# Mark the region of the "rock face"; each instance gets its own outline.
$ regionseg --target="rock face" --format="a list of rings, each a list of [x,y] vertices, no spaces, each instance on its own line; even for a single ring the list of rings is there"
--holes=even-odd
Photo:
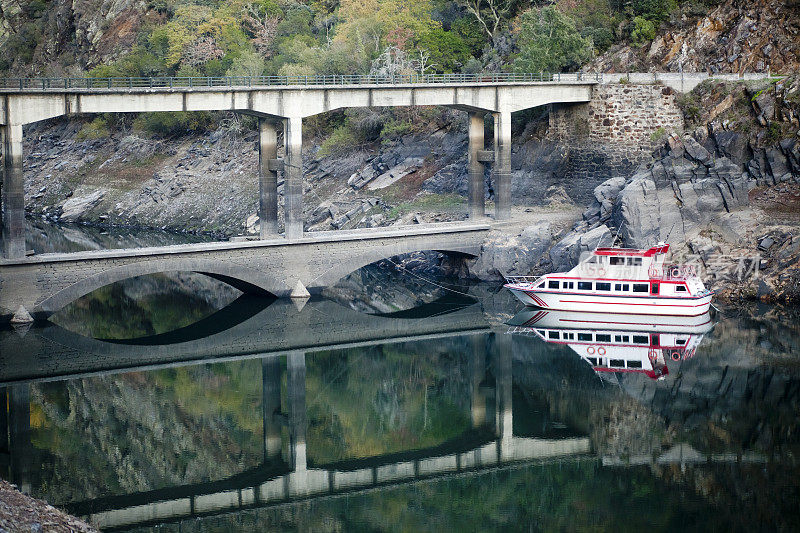
[[[526,275],[538,273],[547,263],[548,258],[546,253],[552,242],[552,231],[550,223],[544,222],[525,228],[518,236],[511,236],[500,231],[493,231],[483,244],[481,252],[477,259],[468,264],[469,271],[475,277],[482,280],[497,280],[509,275]]]
[[[60,219],[65,222],[74,222],[81,219],[85,215],[93,208],[98,205],[105,195],[105,190],[99,189],[84,196],[72,197],[64,201],[61,207],[61,212]]]
[[[797,37],[800,32],[800,14],[796,2],[767,0],[725,0],[709,12],[694,16],[683,9],[679,20],[666,25],[666,30],[652,41],[649,46],[616,45],[589,65],[588,70],[607,72],[663,71],[677,72],[682,71],[735,72],[764,72],[768,70],[786,74],[796,72],[800,66],[800,58],[797,54]]]
[[[591,251],[599,247],[609,246],[613,244],[613,237],[608,227],[604,225],[601,225],[584,232],[582,228],[575,229],[553,246],[549,253],[553,271],[558,272],[567,271],[576,265],[579,261],[582,253]]]

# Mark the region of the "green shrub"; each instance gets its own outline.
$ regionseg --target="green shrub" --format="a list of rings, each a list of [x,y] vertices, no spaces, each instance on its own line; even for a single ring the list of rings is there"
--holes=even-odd
[[[666,137],[667,133],[666,129],[663,127],[658,127],[650,136],[651,142],[656,143],[662,140]]]
[[[143,131],[158,137],[167,137],[181,135],[190,132],[200,131],[208,129],[213,122],[213,117],[211,113],[207,112],[169,112],[159,113],[144,113],[139,115],[133,122],[133,128],[137,130]]]
[[[337,154],[342,153],[358,145],[359,140],[354,132],[345,125],[335,128],[329,137],[322,142],[317,153],[317,157],[324,157]]]
[[[636,46],[640,46],[654,39],[656,34],[656,26],[652,21],[640,16],[634,18],[632,23],[631,38]]]
[[[110,133],[109,126],[104,116],[98,116],[90,122],[85,124],[79,131],[76,136],[76,140],[80,141],[100,139],[109,137]]]
[[[410,121],[404,120],[399,120],[393,116],[386,122],[381,130],[380,137],[383,143],[389,142],[413,131],[413,125]]]

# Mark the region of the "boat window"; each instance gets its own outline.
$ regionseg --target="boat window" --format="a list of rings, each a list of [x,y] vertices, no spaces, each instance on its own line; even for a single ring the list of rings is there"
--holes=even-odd
[[[574,282],[562,282],[562,288],[565,289],[573,289],[574,287]]]
[[[588,259],[587,263],[593,263],[593,264],[598,262],[598,260],[597,256],[593,256]]]
[[[545,284],[545,281],[543,281],[539,283],[536,287],[537,288],[543,288]]]
[[[627,367],[630,368],[642,368],[642,362],[638,360],[632,360],[627,362]]]
[[[635,283],[634,285],[633,283],[633,292],[648,292],[648,285],[646,284]]]
[[[614,266],[615,265],[624,265],[625,263],[625,258],[623,257],[612,256],[611,258],[610,256],[610,265]]]
[[[551,281],[548,282],[548,288],[551,289],[558,289],[559,287],[559,283],[560,282],[551,280]]]
[[[629,284],[623,284],[622,287],[623,287],[622,290],[625,291],[629,291]]]
[[[592,341],[592,334],[590,333],[578,333],[578,340],[581,341]]]
[[[630,342],[630,337],[627,335],[615,335],[615,342],[626,343]]]
[[[574,333],[564,333],[563,336],[564,339],[574,340]]]
[[[675,288],[676,292],[687,292],[686,286],[678,285]]]
[[[596,334],[596,341],[601,342],[611,342],[611,335],[609,334]]]
[[[611,359],[608,366],[613,367],[624,368],[625,364],[624,360],[618,359]]]
[[[589,357],[587,359],[589,363],[593,366],[598,366],[598,362],[597,358]]]
[[[676,339],[676,345],[685,345],[686,341],[685,339]]]
[[[539,334],[543,336],[547,335],[546,334],[546,331],[544,330],[538,330]]]
[[[641,266],[642,264],[642,258],[638,257],[629,257],[628,259],[627,257],[627,262],[628,266]]]
[[[651,292],[653,295],[657,295],[659,292],[659,284],[657,283],[652,283],[651,286]]]
[[[596,290],[606,291],[610,291],[611,289],[611,285],[610,283],[602,282],[597,282],[596,285]]]
[[[559,332],[555,331],[551,331],[548,333],[548,337],[551,339],[560,339]]]
[[[633,335],[633,343],[638,344],[648,344],[648,337],[645,335]]]
[[[578,289],[581,290],[592,290],[592,282],[578,282]]]

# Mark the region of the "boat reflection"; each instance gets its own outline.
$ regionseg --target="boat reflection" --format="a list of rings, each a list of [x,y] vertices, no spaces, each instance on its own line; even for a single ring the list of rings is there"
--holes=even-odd
[[[677,362],[693,357],[704,335],[714,327],[709,313],[694,317],[648,317],[637,315],[587,313],[560,311],[547,311],[535,309],[525,309],[517,314],[509,323],[509,334],[536,336],[547,343],[567,345],[593,368],[601,377],[609,373],[637,373],[645,375],[652,379],[663,379],[669,374],[668,361]]]

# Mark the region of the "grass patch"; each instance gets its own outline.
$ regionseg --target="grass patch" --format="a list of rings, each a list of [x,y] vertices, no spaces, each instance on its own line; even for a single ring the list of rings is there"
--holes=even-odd
[[[351,149],[359,144],[359,140],[353,129],[343,125],[335,128],[331,134],[322,142],[316,156],[321,158],[342,153]]]
[[[403,202],[392,208],[388,214],[388,219],[395,219],[411,212],[451,212],[462,208],[465,204],[465,200],[462,196],[455,194],[430,194],[421,196],[410,201]]]
[[[79,141],[93,140],[107,138],[110,136],[110,130],[107,122],[103,116],[99,116],[90,122],[85,124],[76,135],[76,140]]]

